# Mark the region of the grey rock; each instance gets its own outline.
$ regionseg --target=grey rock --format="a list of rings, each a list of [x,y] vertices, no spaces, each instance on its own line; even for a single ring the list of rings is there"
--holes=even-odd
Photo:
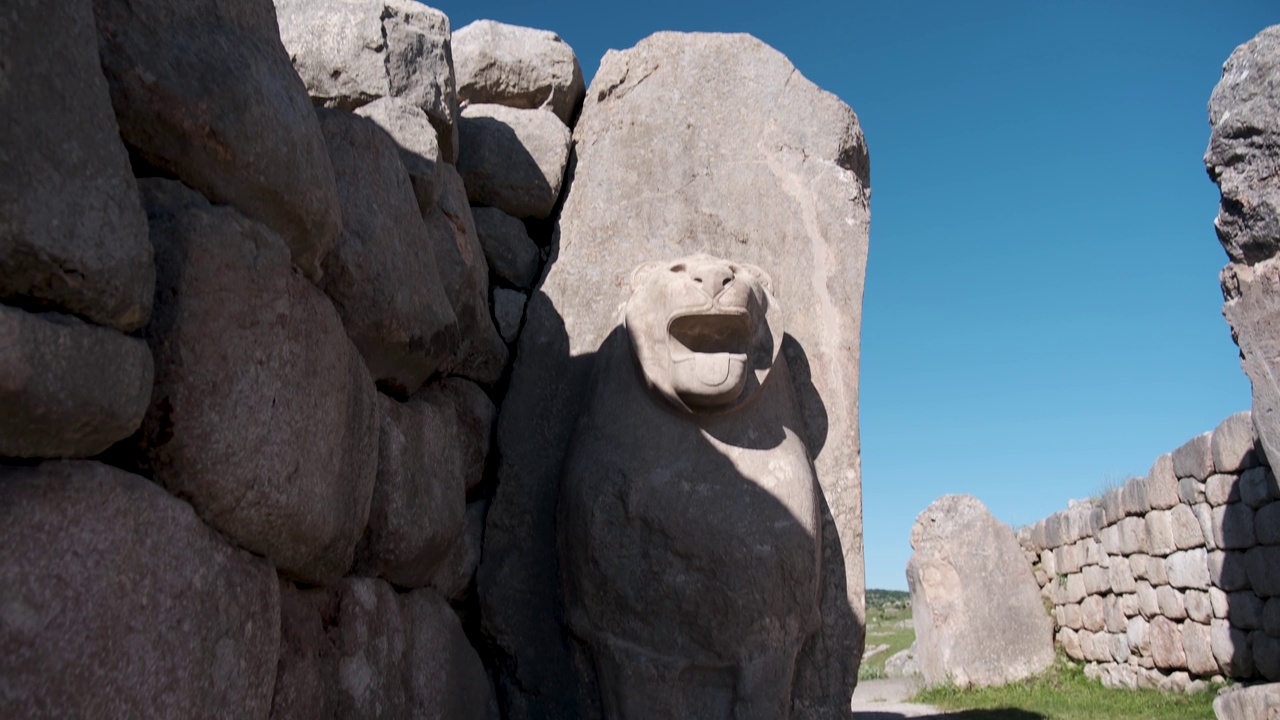
[[[1169,511],[1172,530],[1173,542],[1176,548],[1182,550],[1204,547],[1204,537],[1199,520],[1190,506],[1183,504],[1178,504]]]
[[[1187,617],[1184,595],[1176,589],[1166,584],[1155,588],[1160,615],[1171,620],[1181,620]]]
[[[1228,617],[1229,607],[1229,594],[1217,587],[1211,587],[1208,592],[1214,618],[1222,619]]]
[[[1274,681],[1280,680],[1280,638],[1274,638],[1259,630],[1255,630],[1250,635],[1250,647],[1258,675],[1267,680]]]
[[[1141,615],[1145,618],[1149,619],[1160,614],[1159,595],[1157,589],[1149,582],[1144,580],[1137,582],[1136,593],[1138,597]]]
[[[383,577],[397,586],[412,588],[427,585],[463,530],[467,488],[478,484],[483,474],[495,409],[485,393],[473,383],[457,378],[449,378],[428,386],[403,404],[383,395],[379,395],[380,429],[377,478],[370,507],[368,526],[357,552],[357,570]]]
[[[585,84],[582,72],[573,50],[554,32],[510,25],[490,20],[477,20],[453,33],[453,49],[459,101],[469,104],[497,104],[515,108],[549,109],[568,127],[585,96]]]
[[[1190,505],[1206,502],[1205,487],[1205,483],[1194,478],[1183,478],[1178,481],[1180,502]]]
[[[919,665],[915,657],[915,645],[913,642],[912,646],[898,652],[886,659],[884,666],[886,676],[890,678],[902,678],[920,676],[920,670]]]
[[[424,217],[430,242],[445,290],[457,318],[461,339],[456,351],[446,365],[447,371],[487,385],[493,384],[501,378],[508,359],[508,352],[490,314],[488,268],[461,179],[451,165],[442,168],[442,187],[438,203]]]
[[[369,578],[346,578],[331,586],[305,591],[286,585],[283,590],[280,662],[270,716],[274,719],[422,717],[464,720],[497,720],[499,715],[494,691],[478,655],[468,641],[458,619],[447,603],[429,588],[398,594],[385,582]]]
[[[481,500],[467,504],[463,533],[455,538],[448,553],[437,569],[431,580],[431,585],[441,596],[450,601],[462,599],[470,587],[481,558],[483,541],[484,523],[488,507],[487,501]]]
[[[319,109],[318,114],[335,173],[344,223],[339,242],[325,258],[321,287],[333,301],[348,334],[363,357],[374,381],[401,398],[416,392],[449,361],[460,345],[458,323],[441,277],[422,216],[393,140],[375,122],[341,110]]]
[[[1209,100],[1209,117],[1212,133],[1204,158],[1206,169],[1221,191],[1221,205],[1215,224],[1219,239],[1230,258],[1236,262],[1253,264],[1275,255],[1280,234],[1280,192],[1274,181],[1274,160],[1280,153],[1280,26],[1271,26],[1237,48],[1224,63],[1221,77]]]
[[[198,520],[191,507],[144,478],[93,462],[66,461],[0,469],[0,647],[0,716],[11,718],[98,717],[264,717],[270,707],[279,641],[279,598],[276,577],[269,563],[230,546]]]
[[[1216,551],[1208,553],[1208,567],[1213,584],[1223,590],[1229,592],[1245,589],[1249,587],[1249,580],[1247,572],[1246,553],[1237,551]]]
[[[1207,552],[1202,548],[1175,552],[1165,559],[1165,564],[1170,585],[1183,589],[1208,589],[1210,582],[1207,559]]]
[[[1254,592],[1247,590],[1228,594],[1228,617],[1233,627],[1249,630],[1254,630],[1262,628],[1262,619],[1264,600],[1258,597]]]
[[[1267,467],[1256,467],[1245,471],[1241,474],[1238,484],[1241,501],[1250,507],[1256,509],[1280,497],[1280,488],[1275,477]]]
[[[1059,628],[1055,636],[1055,642],[1069,658],[1078,661],[1084,661],[1084,653],[1080,641],[1078,629],[1065,628]]]
[[[496,208],[477,207],[472,210],[478,235],[491,271],[517,288],[526,290],[532,288],[537,279],[540,261],[539,249],[530,238],[522,221]]]
[[[1246,630],[1234,627],[1226,620],[1216,619],[1211,622],[1210,630],[1211,649],[1222,673],[1230,677],[1251,677],[1254,673],[1254,665],[1250,645],[1250,633]]]
[[[1250,685],[1237,685],[1226,688],[1214,699],[1213,707],[1217,720],[1271,720],[1270,716],[1274,716],[1276,708],[1280,707],[1280,683]]]
[[[1149,643],[1147,638],[1147,634],[1149,629],[1149,622],[1145,619],[1141,617],[1134,617],[1129,619],[1126,630],[1126,639],[1132,653],[1146,655],[1149,651]]]
[[[1259,546],[1249,549],[1245,555],[1245,564],[1250,585],[1256,594],[1265,598],[1280,596],[1280,547],[1274,546]]]
[[[466,185],[468,199],[474,204],[495,207],[519,218],[547,218],[558,200],[568,161],[571,137],[569,128],[548,110],[525,110],[490,104],[463,107],[459,123],[460,147],[457,168]]]
[[[241,546],[267,557],[288,575],[313,583],[336,580],[350,567],[356,543],[366,523],[377,463],[376,392],[358,353],[344,333],[340,318],[327,298],[291,266],[287,247],[275,233],[226,206],[210,206],[201,196],[170,180],[142,181],[155,246],[159,303],[144,334],[155,359],[155,386],[140,437],[143,465],[172,492],[190,500],[201,517]]]
[[[1230,550],[1251,548],[1256,542],[1254,511],[1242,502],[1233,502],[1226,505],[1213,508],[1212,514],[1214,541],[1217,547]]]
[[[1214,462],[1215,471],[1221,473],[1236,473],[1257,466],[1259,461],[1251,413],[1247,410],[1234,414],[1223,420],[1213,432],[1211,446]]]
[[[391,136],[398,146],[400,158],[408,174],[420,211],[426,213],[436,202],[440,193],[442,159],[436,129],[430,124],[430,119],[422,109],[401,98],[391,97],[382,97],[356,109],[356,114],[374,121]]]
[[[1187,590],[1184,596],[1185,607],[1188,618],[1199,623],[1208,624],[1213,617],[1213,609],[1209,592],[1198,590]]]
[[[1108,584],[1112,591],[1118,593],[1132,593],[1136,591],[1136,581],[1131,569],[1131,565],[1128,559],[1120,557],[1114,560],[1108,570]]]
[[[1147,479],[1142,477],[1135,477],[1126,482],[1121,489],[1123,507],[1126,515],[1131,516],[1142,516],[1152,509],[1147,497]]]
[[[1200,527],[1200,531],[1203,536],[1206,549],[1211,550],[1215,550],[1219,549],[1214,536],[1213,527],[1213,508],[1205,502],[1201,502],[1192,506],[1191,509]]]
[[[1265,545],[1280,545],[1280,503],[1273,502],[1258,509],[1255,515],[1255,532],[1258,542]]]
[[[528,298],[523,292],[502,288],[494,288],[494,309],[495,321],[504,340],[509,344],[513,343],[518,339],[521,323]]]
[[[1199,480],[1204,480],[1214,473],[1211,433],[1206,432],[1189,440],[1172,453],[1173,470],[1177,478],[1193,477]]]
[[[310,96],[321,106],[352,110],[384,97],[398,97],[423,110],[436,130],[441,158],[449,164],[457,160],[457,104],[448,17],[438,10],[410,0],[275,0],[281,39]]]
[[[932,503],[917,519],[912,532],[913,555],[907,570],[922,675],[929,684],[951,683],[961,687],[1005,684],[1036,674],[1053,663],[1052,622],[1040,605],[1039,594],[1025,565],[1017,560],[1012,532],[994,518],[978,500],[969,496],[946,496]],[[1090,595],[1081,606],[1083,625],[1088,630],[1101,630],[1104,625],[1102,602],[1098,595]],[[999,605],[989,602],[991,596],[1003,598]]]
[[[1238,475],[1231,474],[1214,474],[1205,481],[1205,500],[1212,506],[1219,506],[1240,501],[1238,482]]]
[[[1273,597],[1266,600],[1261,614],[1262,628],[1268,635],[1275,637],[1280,637],[1280,597]]]
[[[1169,509],[1179,504],[1179,480],[1175,471],[1171,454],[1166,453],[1157,458],[1150,469],[1146,481],[1147,500],[1152,509],[1160,510]]]
[[[1231,327],[1233,337],[1240,349],[1242,366],[1252,383],[1252,420],[1264,455],[1268,458],[1280,458],[1280,388],[1277,382],[1280,372],[1273,362],[1280,356],[1280,335],[1273,320],[1280,311],[1280,259],[1271,259],[1252,266],[1230,264],[1221,271],[1220,280],[1225,301],[1223,313]]]
[[[1209,625],[1196,622],[1185,622],[1182,627],[1182,638],[1184,653],[1187,660],[1187,671],[1194,676],[1210,676],[1219,672],[1218,664],[1213,654],[1211,644],[1211,631]]]
[[[129,332],[143,325],[149,317],[155,282],[145,220],[97,54],[92,2],[81,0],[51,4],[34,0],[6,2],[5,21],[0,27],[0,67],[8,68],[0,92],[0,168],[0,301],[78,314],[92,322]]]
[[[1106,525],[1110,526],[1120,521],[1125,515],[1123,501],[1123,495],[1122,488],[1112,488],[1104,494],[1102,501]]]
[[[1175,550],[1173,526],[1169,511],[1165,510],[1153,510],[1145,516],[1147,535],[1147,551],[1153,556],[1166,556]]]
[[[643,262],[700,251],[730,256],[765,268],[788,292],[783,309],[788,342],[784,348],[806,422],[798,433],[816,454],[815,468],[830,515],[824,518],[824,631],[801,654],[794,697],[801,717],[820,705],[830,712],[846,712],[863,646],[862,631],[850,608],[859,607],[863,597],[862,558],[853,541],[861,532],[855,381],[867,231],[869,182],[862,134],[853,111],[800,76],[781,55],[748,36],[656,34],[632,50],[607,55],[576,126],[576,173],[561,214],[558,257],[526,310],[519,355],[499,423],[499,487],[487,520],[485,556],[477,577],[486,633],[500,650],[517,661],[501,672],[515,718],[577,715],[577,690],[561,680],[572,673],[572,659],[555,618],[559,588],[554,529],[560,468],[598,348],[618,324],[612,309],[621,306],[632,271]],[[687,187],[675,197],[671,187]]]
[[[1120,521],[1117,525],[1120,535],[1120,546],[1121,554],[1128,555],[1139,553],[1145,553],[1149,552],[1148,541],[1148,535],[1145,521],[1143,517],[1130,516]]]
[[[1083,573],[1085,584],[1086,592],[1092,595],[1099,595],[1110,591],[1111,587],[1107,570],[1095,565],[1090,565],[1083,568]]]
[[[42,457],[88,457],[102,452],[115,442],[130,436],[139,426],[152,397],[153,361],[145,343],[114,330],[90,325],[72,317],[53,313],[35,314],[0,305],[0,427],[0,456],[29,458]]]
[[[175,4],[161,0],[94,0],[100,56],[123,139],[149,164],[173,174],[214,201],[236,206],[242,213],[267,225],[283,238],[295,262],[311,280],[319,279],[321,260],[337,240],[341,225],[333,173],[312,107],[280,41],[271,0],[196,0]]]
[[[1151,620],[1147,634],[1150,645],[1150,654],[1157,668],[1164,670],[1185,670],[1187,666],[1187,659],[1182,640],[1183,625],[1165,617],[1157,616]]]
[[[1090,594],[1080,603],[1081,617],[1081,622],[1084,629],[1093,632],[1101,632],[1105,627],[1104,606],[1102,596]],[[938,682],[935,678],[934,683]]]

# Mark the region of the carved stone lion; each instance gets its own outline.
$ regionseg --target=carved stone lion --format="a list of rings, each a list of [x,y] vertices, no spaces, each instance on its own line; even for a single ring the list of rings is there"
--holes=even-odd
[[[789,715],[793,671],[797,653],[819,624],[820,556],[819,492],[781,344],[781,315],[766,273],[757,267],[697,254],[674,262],[646,264],[635,271],[623,325],[603,343],[596,357],[594,375],[567,455],[560,499],[559,543],[568,625],[591,657],[606,717],[638,720],[658,718],[782,718]]]

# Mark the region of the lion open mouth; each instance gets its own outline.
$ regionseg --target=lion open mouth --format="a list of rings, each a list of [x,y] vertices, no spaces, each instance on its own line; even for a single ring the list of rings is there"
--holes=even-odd
[[[677,316],[670,321],[667,331],[672,342],[670,353],[672,362],[688,368],[691,362],[694,376],[698,382],[710,388],[717,388],[728,383],[736,386],[741,380],[751,342],[751,323],[747,312],[695,314]],[[731,390],[736,394],[738,387]]]

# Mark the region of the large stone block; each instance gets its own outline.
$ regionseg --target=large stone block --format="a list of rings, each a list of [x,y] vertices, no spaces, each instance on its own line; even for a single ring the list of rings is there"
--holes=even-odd
[[[276,576],[269,563],[232,547],[205,526],[188,505],[144,478],[93,462],[67,461],[0,469],[0,657],[0,716],[11,718],[104,717],[265,717],[270,705],[279,643],[279,598]]]
[[[54,313],[33,314],[0,305],[0,457],[87,457],[103,452],[113,443],[131,435],[139,426],[152,396],[153,361],[145,343],[114,330],[90,325],[72,317]]]
[[[169,490],[189,500],[204,519],[241,546],[267,557],[289,575],[312,583],[336,580],[350,567],[355,546],[365,526],[377,462],[376,391],[331,302],[290,265],[288,249],[275,233],[226,206],[212,207],[202,197],[173,181],[143,180],[156,255],[159,303],[144,334],[156,361],[156,382],[140,438],[143,465]]]
[[[1255,533],[1259,543],[1267,545],[1280,545],[1280,502],[1274,502],[1258,509],[1255,515]]]
[[[1276,714],[1276,709],[1280,707],[1280,683],[1270,683],[1249,686],[1239,685],[1226,688],[1214,699],[1213,708],[1217,720],[1272,720]]]
[[[1264,598],[1280,596],[1280,546],[1257,546],[1245,552],[1245,561],[1249,583],[1255,593]]]
[[[177,4],[160,0],[94,0],[102,64],[123,138],[142,158],[218,202],[234,205],[246,215],[267,225],[284,239],[295,262],[310,279],[319,279],[321,260],[337,240],[341,222],[333,173],[312,107],[282,45],[271,0],[191,0]]]
[[[1221,191],[1221,205],[1215,224],[1219,239],[1230,258],[1235,262],[1253,264],[1274,256],[1280,248],[1280,191],[1275,182],[1275,159],[1280,153],[1280,26],[1271,26],[1237,48],[1223,65],[1221,77],[1209,100],[1209,117],[1212,133],[1204,158],[1206,169]]]
[[[437,201],[441,186],[442,159],[437,134],[426,113],[422,109],[403,99],[394,97],[383,97],[356,109],[355,114],[370,119],[389,134],[398,146],[400,158],[408,174],[420,212],[426,213]]]
[[[1213,432],[1211,446],[1215,471],[1221,473],[1237,473],[1257,466],[1260,460],[1256,445],[1256,438],[1251,414],[1248,410],[1234,414],[1223,420]]]
[[[863,646],[862,621],[861,505],[856,385],[869,197],[867,158],[859,124],[850,109],[800,76],[781,55],[747,36],[660,34],[604,59],[575,130],[577,165],[560,220],[558,255],[526,311],[517,362],[499,422],[499,487],[489,516],[479,582],[486,631],[500,652],[515,659],[501,673],[514,718],[577,715],[578,687],[561,679],[572,674],[572,657],[555,619],[559,584],[554,527],[562,461],[600,345],[616,329],[632,271],[643,263],[702,251],[757,265],[773,276],[788,334],[783,348],[805,421],[796,431],[813,453],[823,497],[823,629],[800,654],[794,698],[799,716],[846,712]]]
[[[1259,442],[1266,458],[1280,458],[1280,376],[1280,369],[1275,364],[1275,358],[1280,357],[1280,328],[1274,320],[1280,313],[1280,259],[1272,258],[1251,266],[1230,264],[1221,271],[1220,280],[1225,301],[1223,312],[1232,329],[1233,337],[1240,349],[1242,367],[1252,383],[1252,408],[1251,415]]]
[[[1208,567],[1207,552],[1202,548],[1194,549],[1175,552],[1165,559],[1165,563],[1169,584],[1174,587],[1182,589],[1194,589],[1203,590],[1209,588],[1210,578]]]
[[[524,222],[496,208],[476,207],[473,211],[473,216],[486,259],[492,272],[517,288],[531,289],[537,279],[540,261],[539,249],[529,237]]]
[[[1182,640],[1183,627],[1182,623],[1178,623],[1165,617],[1159,616],[1151,620],[1147,635],[1150,646],[1150,653],[1156,667],[1162,670],[1185,670],[1187,666],[1187,660]]]
[[[1193,477],[1199,480],[1204,480],[1214,473],[1211,433],[1206,432],[1189,440],[1171,453],[1174,474],[1179,478]]]
[[[1241,473],[1238,484],[1240,500],[1250,507],[1256,509],[1275,500],[1280,497],[1280,486],[1269,468],[1263,467],[1255,467]]]
[[[430,242],[445,290],[457,318],[461,339],[456,351],[446,365],[448,372],[487,385],[495,383],[501,378],[508,359],[508,351],[494,323],[489,306],[489,269],[466,196],[462,180],[452,166],[443,166],[442,171],[442,185],[437,205],[423,215]]]
[[[463,107],[459,124],[461,145],[457,168],[466,185],[468,199],[472,204],[495,207],[517,218],[547,218],[555,207],[567,166],[571,141],[570,131],[554,114],[546,110],[524,110],[489,104]]]
[[[403,404],[380,394],[379,409],[381,414],[377,477],[369,514],[369,522],[357,554],[357,570],[378,575],[401,587],[420,587],[428,584],[464,527],[467,489],[478,484],[483,474],[492,425],[496,412],[486,394],[472,383],[453,377],[429,386]]]
[[[1204,544],[1204,537],[1199,520],[1190,506],[1182,504],[1178,504],[1169,511],[1174,546],[1180,550],[1203,548]]]
[[[946,496],[932,503],[918,518],[912,532],[913,555],[907,568],[920,665],[925,681],[932,684],[952,683],[960,687],[1006,684],[1037,673],[1053,663],[1052,622],[1041,606],[1033,578],[1020,557],[1011,531],[996,520],[977,499],[969,496]],[[1089,595],[1080,606],[1084,629],[1098,632],[1105,627],[1104,603],[1099,595]],[[993,595],[1002,598],[1000,603],[989,602]]]
[[[1210,629],[1211,649],[1221,672],[1228,677],[1239,678],[1246,678],[1254,675],[1254,666],[1250,643],[1250,633],[1246,630],[1233,627],[1227,620],[1216,619],[1211,622]]]
[[[129,332],[143,325],[149,317],[154,286],[154,272],[145,219],[98,58],[91,1],[74,0],[52,4],[35,0],[14,0],[5,4],[5,20],[0,26],[0,67],[7,68],[0,89],[0,213],[0,302],[73,313],[95,322]]]
[[[493,686],[450,605],[428,588],[400,594],[384,581],[368,578],[346,578],[331,586],[305,591],[286,584],[283,590],[280,662],[270,716],[273,720],[325,718],[447,718],[451,720],[496,720],[499,716]]]
[[[1211,631],[1209,625],[1196,622],[1185,622],[1182,627],[1182,638],[1184,653],[1187,659],[1187,668],[1190,674],[1200,676],[1210,676],[1216,674],[1219,669],[1211,647]]]
[[[1212,514],[1214,541],[1216,547],[1232,550],[1247,549],[1257,544],[1254,517],[1256,512],[1242,502],[1233,502],[1228,504],[1214,508]]]
[[[1258,675],[1267,680],[1274,681],[1280,680],[1280,638],[1274,638],[1259,630],[1255,630],[1250,635],[1250,646]]]
[[[444,162],[451,163],[457,159],[458,137],[456,124],[457,106],[448,17],[438,10],[410,0],[275,0],[281,39],[310,96],[319,104],[350,111],[384,97],[399,97],[424,111],[437,131],[439,149]]]
[[[582,72],[573,50],[554,32],[510,25],[490,20],[477,20],[454,32],[452,40],[459,101],[469,104],[497,104],[515,108],[549,109],[566,125],[570,125],[585,95],[585,84]]]
[[[393,139],[374,122],[342,110],[320,109],[318,113],[337,181],[344,225],[339,242],[325,258],[321,287],[333,301],[348,334],[363,357],[374,381],[400,398],[412,394],[443,367],[457,349],[460,341],[457,320],[442,281],[423,218]]]
[[[445,559],[441,562],[431,580],[431,586],[443,597],[451,602],[463,598],[470,586],[481,558],[483,541],[484,523],[488,507],[487,501],[479,500],[468,504],[466,512],[463,532],[454,541]]]
[[[1163,510],[1172,508],[1179,504],[1179,479],[1176,474],[1171,454],[1164,454],[1157,458],[1150,469],[1146,479],[1146,487],[1147,501],[1151,508],[1157,510]]]

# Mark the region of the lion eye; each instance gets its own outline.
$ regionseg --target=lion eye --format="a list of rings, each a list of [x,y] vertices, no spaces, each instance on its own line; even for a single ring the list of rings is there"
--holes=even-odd
[[[686,266],[681,263],[671,266],[669,269],[671,272],[676,273],[684,272],[686,270]]]

